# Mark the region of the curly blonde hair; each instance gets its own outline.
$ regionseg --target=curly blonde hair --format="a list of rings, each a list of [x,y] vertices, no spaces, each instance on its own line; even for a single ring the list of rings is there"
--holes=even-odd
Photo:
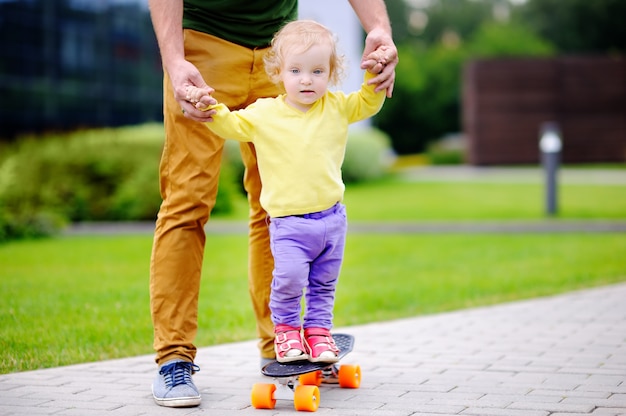
[[[288,23],[280,30],[276,33],[271,43],[271,47],[264,57],[265,69],[271,81],[277,84],[280,83],[280,78],[285,56],[290,53],[299,53],[307,50],[314,45],[321,43],[328,43],[331,47],[329,84],[335,86],[341,82],[344,76],[345,64],[345,57],[337,52],[337,42],[335,36],[328,28],[317,22],[310,20],[297,20]]]

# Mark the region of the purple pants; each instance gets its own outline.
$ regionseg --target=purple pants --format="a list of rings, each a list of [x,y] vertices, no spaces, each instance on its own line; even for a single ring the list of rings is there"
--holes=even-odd
[[[343,258],[347,227],[346,211],[344,204],[338,203],[325,211],[297,216],[272,218],[269,229],[271,248],[275,264],[269,304],[273,323],[307,328],[316,327],[331,329],[336,286]],[[301,301],[304,289],[306,289],[304,323],[301,322]]]

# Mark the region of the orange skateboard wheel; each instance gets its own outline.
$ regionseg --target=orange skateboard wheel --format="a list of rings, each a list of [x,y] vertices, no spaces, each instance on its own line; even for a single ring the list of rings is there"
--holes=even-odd
[[[273,384],[265,383],[254,383],[251,394],[251,402],[253,407],[257,409],[273,409],[276,403],[276,399],[274,397],[274,393],[277,387]]]
[[[314,412],[319,408],[320,395],[318,386],[305,385],[300,385],[296,387],[294,394],[294,406],[297,411],[305,411]]]
[[[320,386],[322,381],[322,372],[320,371],[313,371],[315,372],[306,373],[299,376],[299,383],[302,385],[309,385]]]
[[[339,383],[340,387],[345,388],[359,388],[361,381],[361,370],[359,365],[341,365],[339,369]]]

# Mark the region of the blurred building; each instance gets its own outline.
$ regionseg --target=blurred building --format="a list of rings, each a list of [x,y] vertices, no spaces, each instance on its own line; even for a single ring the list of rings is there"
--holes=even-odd
[[[619,56],[560,56],[548,58],[500,58],[475,60],[466,65],[463,76],[463,123],[468,142],[468,163],[478,165],[533,164],[540,160],[539,137],[541,125],[547,122],[557,123],[562,134],[562,161],[570,163],[626,162],[626,60]]]
[[[162,71],[159,53],[145,0],[0,0],[0,139],[6,139],[20,133],[70,129],[80,127],[124,125],[162,119]]]
[[[0,0],[0,141],[22,133],[72,129],[83,127],[127,125],[162,120],[162,71],[160,57],[150,18],[146,0]],[[349,68],[346,78],[340,88],[347,91],[359,89],[364,72],[359,68],[364,39],[361,27],[348,2],[334,5],[333,0],[324,0],[316,3],[300,2],[300,18],[313,18],[327,25],[338,35],[341,51],[347,56]]]

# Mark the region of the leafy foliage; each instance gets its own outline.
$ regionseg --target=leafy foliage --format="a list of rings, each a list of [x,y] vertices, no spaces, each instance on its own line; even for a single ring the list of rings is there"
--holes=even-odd
[[[387,0],[386,3],[389,15],[393,25],[394,38],[396,42],[402,44],[408,41],[418,41],[427,47],[438,43],[446,33],[454,33],[461,39],[468,39],[485,20],[491,19],[495,5],[501,4],[502,0],[484,0],[480,1],[456,0]]]
[[[159,123],[133,127],[79,131],[70,134],[23,138],[7,151],[7,155],[0,163],[0,240],[23,237],[48,235],[69,222],[113,220],[154,220],[161,201],[158,183],[158,169],[163,139],[163,128]],[[214,212],[227,212],[230,208],[230,195],[237,192],[228,174],[223,174],[220,185],[220,192]]]
[[[391,137],[394,149],[400,154],[423,152],[429,144],[443,136],[460,131],[460,91],[462,66],[469,60],[482,57],[543,56],[561,53],[583,53],[623,55],[626,51],[626,26],[622,23],[626,12],[626,2],[622,0],[567,0],[528,0],[523,3],[500,0],[388,0],[386,4],[393,24],[394,38],[398,46],[400,61],[398,66],[393,99],[388,100],[380,114],[375,117],[375,124]]]
[[[510,23],[506,24],[494,22],[487,22],[480,27],[472,36],[468,46],[469,52],[472,57],[491,57],[522,56],[532,55],[533,56],[545,56],[554,54],[556,51],[554,46],[548,42],[538,37],[526,27],[517,23]]]
[[[459,127],[459,100],[460,70],[465,54],[458,48],[439,44],[435,47],[427,48],[416,45],[403,45],[398,49],[401,59],[397,68],[396,85],[393,98],[386,101],[385,106],[375,119],[375,125],[392,137],[394,150],[400,154],[420,153],[424,150],[428,142],[449,131],[457,131]]]
[[[536,36],[527,28],[518,24],[506,24],[489,21],[484,23],[464,42],[454,36],[450,36],[428,47],[418,42],[399,44],[400,61],[397,67],[396,82],[393,99],[387,100],[381,112],[374,119],[375,125],[392,137],[392,145],[395,151],[400,154],[422,153],[432,142],[447,134],[457,132],[461,129],[460,123],[462,72],[464,64],[471,59],[479,57],[508,56],[543,56],[552,54],[555,50],[549,43]]]
[[[518,18],[530,27],[539,35],[554,44],[561,53],[605,53],[622,54],[626,53],[626,27],[624,20],[626,13],[626,2],[622,0],[570,0],[566,1],[558,0],[528,0],[524,6],[519,9]]]
[[[112,129],[85,130],[69,134],[40,137],[24,137],[11,146],[5,146],[4,157],[0,162],[0,242],[17,238],[46,236],[55,233],[69,222],[94,221],[151,221],[155,219],[161,200],[158,181],[158,171],[163,139],[163,128],[161,124],[150,124],[141,126]],[[359,133],[350,142],[344,170],[345,180],[356,182],[378,178],[384,174],[389,166],[390,147],[388,138],[383,132],[368,129]],[[242,186],[243,166],[236,141],[227,141],[221,170],[218,196],[212,215],[229,214],[233,208],[235,199],[245,194]]]
[[[356,129],[350,132],[347,144],[346,153],[342,169],[342,175],[345,183],[365,182],[371,180],[378,179],[387,174],[394,158],[391,149],[389,137],[382,131],[375,129]]]

